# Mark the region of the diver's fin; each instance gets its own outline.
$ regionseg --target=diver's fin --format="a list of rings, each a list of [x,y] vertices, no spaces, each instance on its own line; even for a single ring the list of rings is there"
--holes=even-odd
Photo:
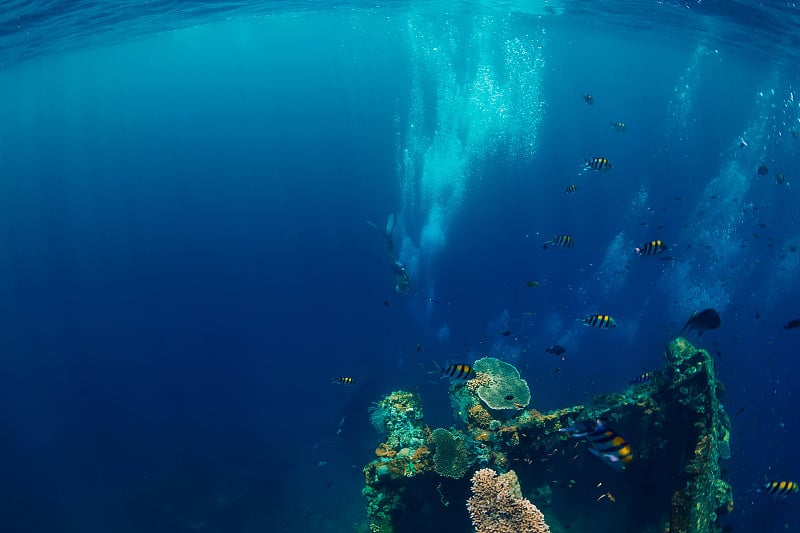
[[[394,213],[393,213],[389,215],[387,220],[385,233],[388,238],[392,235],[395,221],[395,217]]]

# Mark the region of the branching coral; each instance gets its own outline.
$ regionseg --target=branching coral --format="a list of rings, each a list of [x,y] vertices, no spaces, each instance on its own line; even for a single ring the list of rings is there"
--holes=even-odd
[[[543,515],[536,506],[526,499],[522,498],[520,487],[516,473],[512,470],[505,474],[499,475],[492,469],[481,469],[476,472],[472,478],[472,488],[473,496],[469,498],[467,505],[471,519],[477,533],[549,533],[550,529],[545,522]]]

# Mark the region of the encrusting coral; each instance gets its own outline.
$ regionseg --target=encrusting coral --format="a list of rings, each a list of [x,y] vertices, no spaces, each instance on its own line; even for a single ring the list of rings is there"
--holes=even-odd
[[[536,506],[522,496],[520,486],[515,472],[511,470],[505,474],[499,475],[492,469],[485,468],[476,471],[472,478],[472,489],[473,495],[469,499],[467,505],[471,519],[477,533],[549,533],[550,529],[545,522],[543,515]]]
[[[431,442],[434,447],[435,453],[433,458],[435,471],[442,476],[458,479],[464,475],[469,467],[469,455],[467,450],[462,441],[445,429],[440,428],[433,431],[431,435]]]

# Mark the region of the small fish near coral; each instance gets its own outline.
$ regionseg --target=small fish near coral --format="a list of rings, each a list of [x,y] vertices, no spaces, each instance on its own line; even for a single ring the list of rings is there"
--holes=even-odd
[[[629,381],[629,384],[634,385],[641,385],[650,382],[654,376],[654,372],[647,371],[640,374],[640,375]]]
[[[451,382],[458,383],[467,381],[475,377],[476,373],[472,366],[464,363],[448,363],[447,366],[442,366],[437,364],[439,371],[442,375],[442,378],[449,378]]]
[[[620,434],[607,426],[607,422],[602,419],[597,419],[594,424],[588,422],[584,422],[571,427],[560,429],[559,432],[565,432],[576,438],[585,438],[590,446],[589,451],[601,459],[608,465],[616,470],[623,471],[633,460],[632,449],[627,439]]]

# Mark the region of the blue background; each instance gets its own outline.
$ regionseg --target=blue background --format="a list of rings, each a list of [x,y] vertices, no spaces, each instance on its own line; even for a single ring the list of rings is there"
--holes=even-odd
[[[798,530],[796,501],[774,502],[752,491],[764,478],[796,480],[798,423],[793,396],[797,335],[780,327],[798,315],[798,165],[797,67],[763,41],[746,55],[723,29],[709,36],[680,25],[653,30],[639,20],[598,22],[592,15],[544,16],[461,11],[445,16],[428,9],[329,10],[241,17],[158,33],[96,41],[77,50],[52,50],[0,71],[0,422],[4,428],[0,523],[7,531],[256,531],[350,530],[363,517],[362,470],[381,438],[368,424],[367,408],[383,394],[404,387],[421,393],[431,428],[453,424],[444,383],[431,383],[432,363],[494,355],[514,363],[533,387],[533,405],[540,411],[585,402],[595,393],[619,391],[637,374],[663,365],[663,348],[693,310],[712,305],[722,313],[722,328],[691,339],[715,355],[726,408],[733,417],[733,456],[727,464],[738,509],[724,523]],[[379,228],[390,211],[397,213],[396,251],[413,276],[412,294],[397,295]],[[633,248],[655,237],[667,241],[673,261],[634,257]],[[585,329],[576,319],[597,311],[612,314],[619,324],[613,332]],[[607,156],[614,166],[608,173],[580,173],[583,157]],[[540,248],[555,232],[574,236],[575,249]],[[543,350],[557,341],[569,349],[563,362]],[[334,376],[352,376],[353,388],[330,385]],[[619,119],[629,126],[624,134],[609,127]],[[774,183],[778,170],[787,176],[788,187]],[[579,185],[574,196],[562,192],[569,182]],[[583,93],[592,92],[596,105],[586,106]]]

